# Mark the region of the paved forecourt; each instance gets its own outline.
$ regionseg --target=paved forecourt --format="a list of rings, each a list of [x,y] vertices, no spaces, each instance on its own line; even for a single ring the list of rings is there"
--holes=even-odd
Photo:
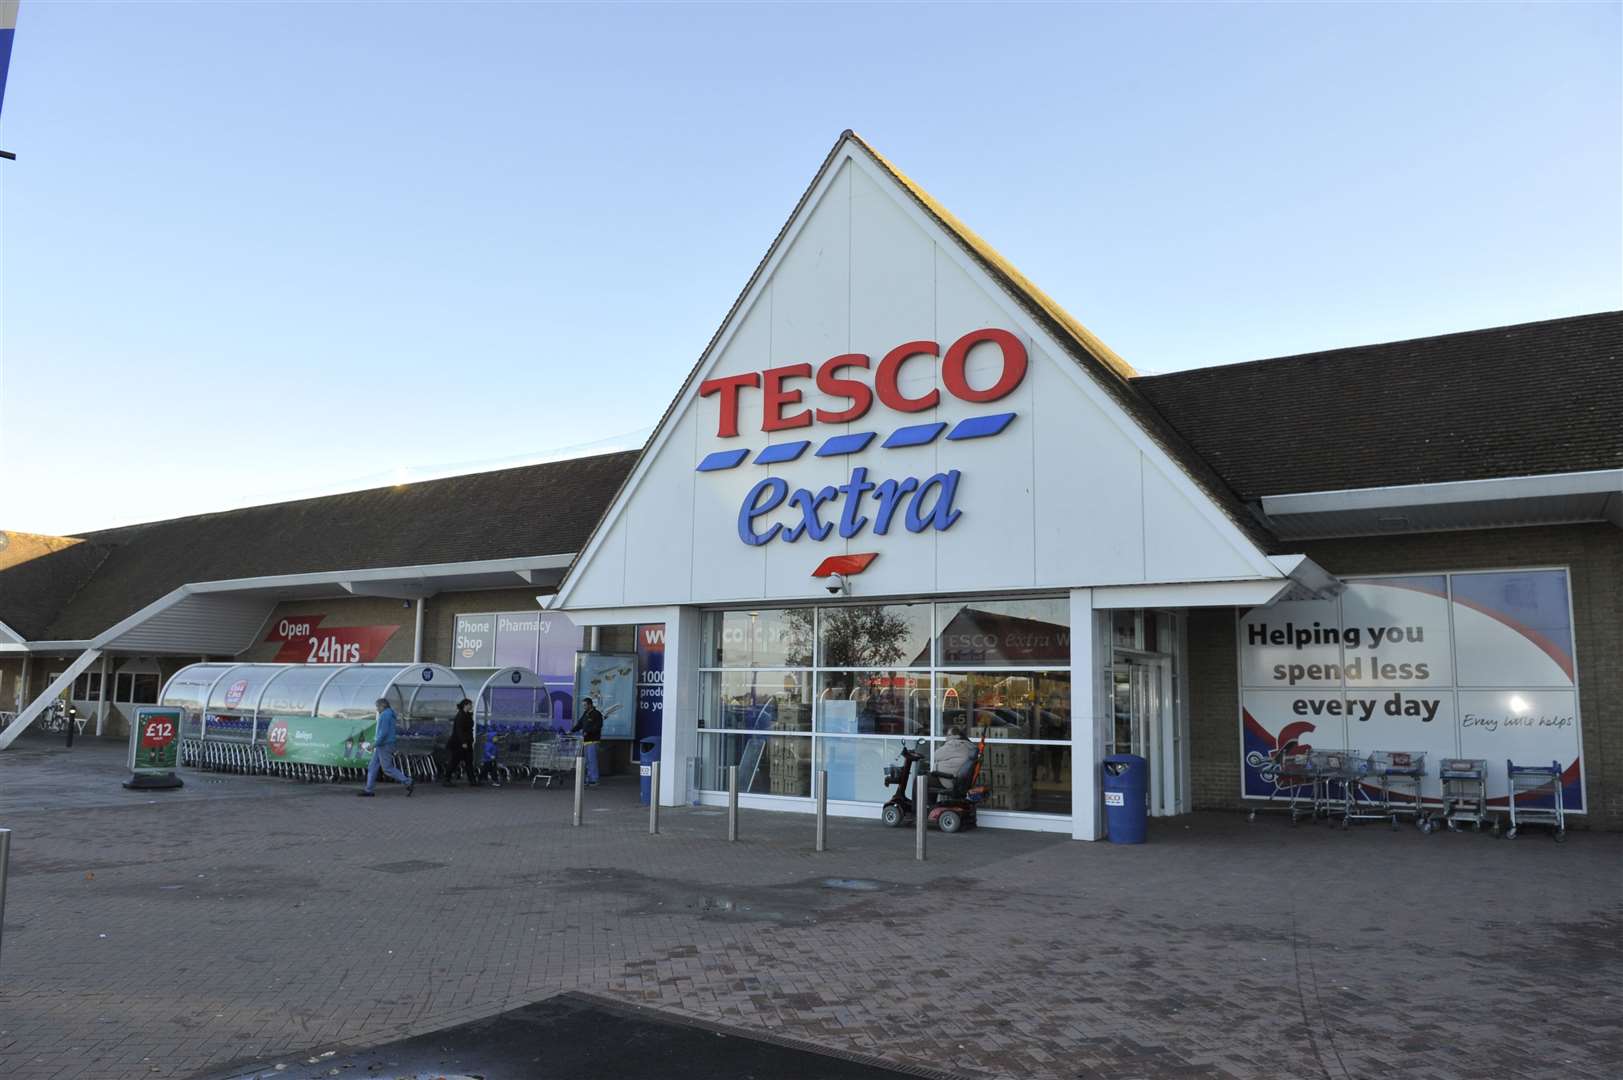
[[[32,737],[0,756],[0,824],[16,832],[0,969],[0,1077],[194,1076],[298,1061],[325,1049],[353,1049],[469,1022],[571,990],[690,1019],[961,1076],[1116,1077],[1612,1077],[1623,1071],[1621,836],[1575,832],[1567,844],[1363,827],[1350,832],[1206,814],[1152,826],[1149,846],[1125,848],[1003,830],[931,836],[927,863],[912,860],[913,836],[869,822],[832,820],[830,852],[814,853],[811,817],[747,812],[741,842],[728,845],[718,810],[667,810],[651,837],[631,779],[613,779],[590,795],[586,827],[571,828],[568,790],[422,790],[409,801],[393,785],[362,801],[351,788],[189,772],[182,792],[123,792],[122,748],[83,743],[70,752]],[[580,1031],[610,1064],[620,1051],[613,1031]]]

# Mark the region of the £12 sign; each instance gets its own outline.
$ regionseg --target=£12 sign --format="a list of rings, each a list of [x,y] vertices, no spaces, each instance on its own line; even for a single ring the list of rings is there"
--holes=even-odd
[[[950,424],[940,421],[907,424],[906,419],[935,408],[943,397],[939,388],[908,394],[902,378],[930,364],[939,364],[942,385],[950,396],[969,404],[990,405],[1007,397],[1022,384],[1028,369],[1028,350],[1014,332],[986,327],[966,333],[943,351],[937,341],[911,341],[891,349],[876,364],[868,354],[842,354],[825,360],[815,369],[807,362],[708,379],[698,387],[701,398],[716,397],[719,411],[717,440],[740,439],[740,406],[747,396],[760,395],[762,434],[839,424],[841,431],[820,439],[810,438],[770,443],[758,450],[734,445],[710,452],[696,465],[699,473],[732,470],[752,461],[759,466],[781,466],[800,460],[809,450],[814,458],[849,457],[869,451],[924,446],[944,437],[950,443],[1001,435],[1017,418],[1014,412],[987,411]],[[897,522],[913,533],[948,530],[962,515],[955,505],[962,474],[955,468],[924,477],[871,478],[868,466],[854,466],[845,484],[796,489],[780,477],[768,475],[750,487],[737,514],[738,535],[743,543],[758,546],[774,542],[823,541],[835,533],[847,540],[867,530],[885,536]],[[970,355],[974,349],[995,350],[1002,360],[990,385],[975,387],[969,379]],[[876,408],[894,415],[890,423],[864,431],[843,430],[869,416]],[[803,404],[807,384],[842,405],[837,408],[810,408]],[[790,511],[791,523],[762,521],[782,508]]]

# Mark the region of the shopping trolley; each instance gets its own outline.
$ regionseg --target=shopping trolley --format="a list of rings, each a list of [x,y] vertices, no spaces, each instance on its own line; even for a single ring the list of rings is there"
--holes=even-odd
[[[1312,750],[1310,754],[1310,762],[1314,775],[1314,814],[1328,818],[1341,816],[1345,828],[1353,799],[1353,783],[1361,772],[1358,764],[1356,750]]]
[[[1293,825],[1301,818],[1314,816],[1316,809],[1316,773],[1313,767],[1310,750],[1293,748],[1287,750],[1276,750],[1268,756],[1264,770],[1265,777],[1271,773],[1276,793],[1289,791],[1289,800],[1282,811],[1288,814]],[[1252,809],[1248,819],[1254,821],[1258,810]]]
[[[1442,806],[1438,817],[1450,831],[1459,832],[1461,823],[1470,823],[1479,832],[1484,823],[1491,822],[1487,810],[1486,785],[1487,762],[1482,759],[1445,759],[1439,762],[1439,777],[1442,793]],[[1492,831],[1496,836],[1499,831],[1498,823],[1492,823]]]
[[[531,787],[541,780],[549,789],[555,779],[562,780],[564,776],[578,767],[581,750],[581,739],[579,735],[558,733],[550,737],[538,737],[530,746]]]
[[[1413,751],[1378,751],[1370,755],[1370,774],[1379,781],[1380,803],[1394,830],[1398,828],[1400,816],[1411,815],[1422,834],[1433,830],[1429,812],[1422,803],[1421,786],[1425,771],[1425,753]],[[1393,803],[1394,792],[1408,801]]]
[[[1522,823],[1549,824],[1553,829],[1556,842],[1564,842],[1564,795],[1560,764],[1554,761],[1548,766],[1519,766],[1507,759],[1508,800],[1510,827],[1505,833],[1506,838],[1515,838]],[[1523,796],[1534,798],[1548,797],[1549,805],[1519,805]]]

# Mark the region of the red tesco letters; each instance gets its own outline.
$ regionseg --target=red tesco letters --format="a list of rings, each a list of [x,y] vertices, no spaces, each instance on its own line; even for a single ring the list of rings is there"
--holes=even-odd
[[[699,387],[700,397],[718,396],[719,414],[717,437],[727,438],[739,436],[739,414],[742,392],[748,387],[762,390],[762,431],[770,432],[811,426],[815,417],[817,423],[844,423],[858,420],[869,412],[876,396],[881,404],[899,413],[917,413],[937,406],[941,392],[933,388],[913,398],[900,389],[904,365],[942,356],[938,343],[920,339],[889,350],[874,371],[874,386],[841,374],[854,369],[870,369],[871,359],[865,354],[841,354],[825,361],[814,371],[808,362],[704,380]],[[941,362],[942,382],[948,393],[962,401],[979,404],[1003,399],[1020,385],[1028,369],[1027,349],[1016,335],[1004,329],[982,328],[963,335],[948,348]],[[1002,367],[998,378],[986,389],[977,389],[968,384],[967,367],[970,350],[981,344],[996,345],[1002,353]],[[850,404],[844,409],[806,408],[785,414],[785,409],[803,402],[803,389],[786,385],[797,379],[814,380],[817,389],[828,396],[846,399]]]

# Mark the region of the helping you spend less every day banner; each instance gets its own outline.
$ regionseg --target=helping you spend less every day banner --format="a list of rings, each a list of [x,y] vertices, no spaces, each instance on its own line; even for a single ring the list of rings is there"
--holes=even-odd
[[[1566,571],[1555,569],[1459,573],[1350,580],[1343,595],[1327,600],[1285,602],[1243,613],[1238,620],[1244,796],[1272,797],[1283,793],[1274,784],[1273,756],[1280,747],[1426,752],[1425,796],[1440,796],[1436,762],[1443,757],[1475,757],[1488,761],[1488,798],[1502,806],[1507,796],[1506,762],[1561,766],[1568,812],[1584,810],[1577,685]]]

